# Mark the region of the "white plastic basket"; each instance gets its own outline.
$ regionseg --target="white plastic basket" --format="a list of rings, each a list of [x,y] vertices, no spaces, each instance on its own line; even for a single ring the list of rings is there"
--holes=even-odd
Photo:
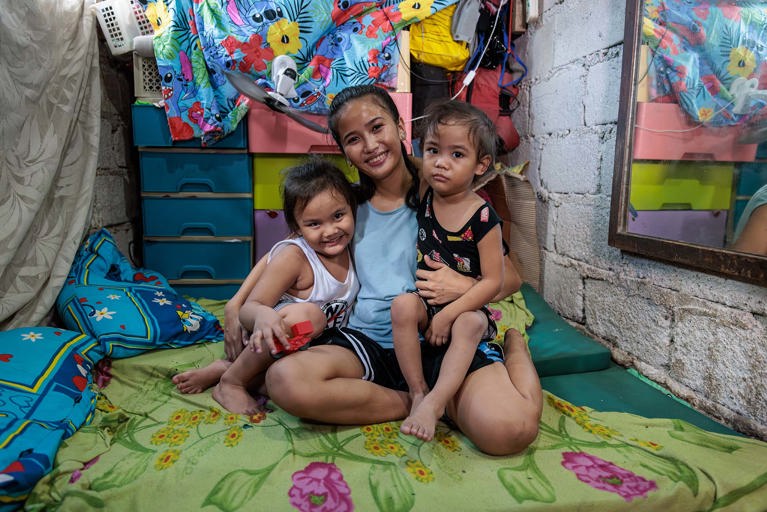
[[[133,68],[134,94],[138,100],[155,102],[162,99],[162,87],[161,80],[155,59],[141,56],[133,53]]]
[[[92,9],[98,20],[100,26],[112,55],[118,55],[127,53],[133,50],[133,41],[137,36],[153,34],[153,27],[146,17],[142,7],[136,0],[102,0],[93,4]]]

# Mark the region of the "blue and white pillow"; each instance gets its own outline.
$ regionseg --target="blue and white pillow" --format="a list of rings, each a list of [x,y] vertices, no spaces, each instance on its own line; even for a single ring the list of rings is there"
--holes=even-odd
[[[180,347],[206,341],[219,341],[223,339],[223,331],[217,318],[194,301],[187,300],[170,286],[163,275],[148,269],[136,268],[122,255],[108,231],[103,229],[89,236],[78,252],[67,280],[58,297],[56,305],[60,318],[67,328],[89,334],[100,341],[106,355],[115,358],[129,357],[152,349]]]

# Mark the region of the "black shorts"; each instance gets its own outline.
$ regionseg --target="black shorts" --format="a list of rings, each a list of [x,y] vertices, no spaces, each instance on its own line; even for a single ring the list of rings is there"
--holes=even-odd
[[[327,345],[335,345],[344,347],[354,352],[362,364],[364,371],[363,379],[393,389],[401,391],[407,391],[408,387],[397,361],[394,349],[388,349],[384,348],[361,332],[347,328],[328,328],[318,337],[311,342],[310,346]],[[448,345],[434,346],[427,343],[421,344],[422,364],[425,379],[430,389],[435,385]],[[501,347],[494,343],[481,342],[469,367],[467,374],[496,362],[503,362],[503,355]]]

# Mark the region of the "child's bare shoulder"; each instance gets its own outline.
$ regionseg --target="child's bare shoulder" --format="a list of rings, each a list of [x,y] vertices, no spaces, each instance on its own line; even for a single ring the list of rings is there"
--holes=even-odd
[[[308,264],[308,260],[302,248],[293,243],[282,243],[273,249],[268,264],[270,266],[276,266]]]

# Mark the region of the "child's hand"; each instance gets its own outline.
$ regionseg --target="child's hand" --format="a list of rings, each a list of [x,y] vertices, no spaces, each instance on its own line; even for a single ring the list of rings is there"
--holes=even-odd
[[[284,348],[289,348],[288,336],[285,331],[285,327],[281,317],[278,313],[270,309],[269,311],[264,314],[260,315],[254,326],[249,342],[250,348],[255,352],[260,353],[265,349],[271,354],[276,354],[276,342],[280,343]]]
[[[442,310],[436,314],[435,314],[425,335],[427,341],[434,346],[441,346],[448,343],[452,324],[452,320],[447,317]]]

